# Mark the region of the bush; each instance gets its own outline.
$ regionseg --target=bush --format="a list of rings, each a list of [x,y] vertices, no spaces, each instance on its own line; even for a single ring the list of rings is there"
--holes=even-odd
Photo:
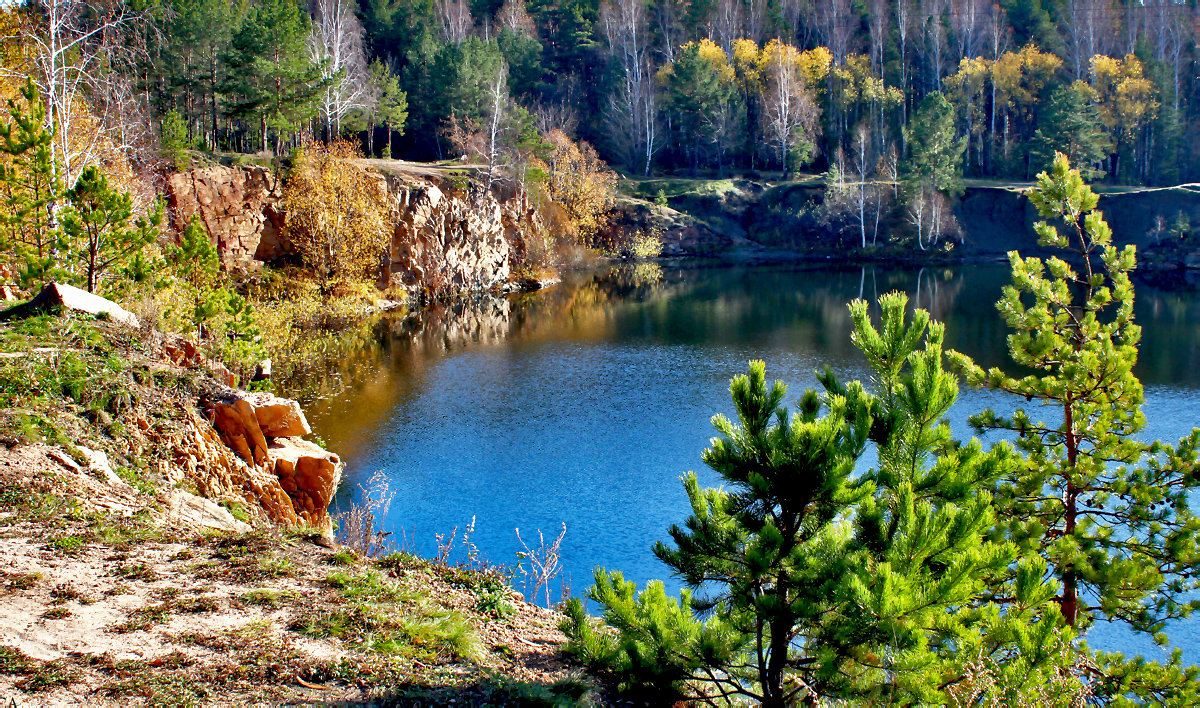
[[[285,230],[306,265],[314,270],[318,276],[331,282],[370,275],[377,266],[390,235],[389,210],[386,189],[381,181],[350,161],[361,157],[356,148],[343,140],[325,146],[309,145],[297,151],[293,170],[284,188],[284,203],[287,215]]]

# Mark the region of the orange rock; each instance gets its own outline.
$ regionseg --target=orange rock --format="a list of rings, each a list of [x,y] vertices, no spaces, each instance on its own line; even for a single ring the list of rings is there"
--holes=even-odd
[[[291,499],[295,512],[309,524],[327,532],[332,529],[327,509],[340,483],[344,464],[337,455],[329,452],[314,443],[298,438],[283,437],[272,440],[269,450],[275,473],[281,487]]]

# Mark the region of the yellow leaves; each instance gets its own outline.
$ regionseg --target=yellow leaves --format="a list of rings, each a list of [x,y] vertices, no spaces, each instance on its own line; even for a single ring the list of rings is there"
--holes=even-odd
[[[706,38],[697,43],[698,56],[710,63],[715,71],[723,81],[732,81],[734,77],[733,69],[729,64],[728,59],[723,49],[710,39]],[[688,47],[685,45],[685,52]]]
[[[353,164],[352,160],[360,156],[355,148],[343,140],[326,146],[312,145],[298,150],[292,173],[284,189],[284,204],[287,216],[285,230],[306,263],[324,277],[342,278],[367,275],[375,267],[391,233],[386,187],[380,178]]]
[[[589,240],[607,223],[618,178],[588,143],[574,143],[562,130],[554,129],[543,138],[554,147],[547,164],[535,159],[533,166],[542,169],[547,175],[545,186],[548,198],[564,210],[571,226],[583,241]]]
[[[763,74],[758,45],[751,39],[738,39],[733,42],[733,66],[739,90],[747,94],[754,94],[761,91],[763,83]]]
[[[762,50],[759,61],[760,67],[766,68],[772,66],[798,69],[807,86],[812,87],[820,86],[824,82],[830,71],[833,64],[832,54],[824,46],[801,52],[793,46],[782,42],[774,38]]]
[[[893,87],[886,87],[882,77],[876,76],[871,65],[870,58],[861,54],[853,54],[846,58],[843,65],[831,68],[839,84],[838,101],[841,106],[848,107],[856,103],[881,103],[886,106],[898,105],[902,98],[901,92]]]
[[[1007,52],[999,57],[992,66],[992,76],[997,92],[997,101],[1019,112],[1027,112],[1033,108],[1046,85],[1050,82],[1061,67],[1062,59],[1050,53],[1040,51],[1031,45],[1027,45],[1018,52]]]
[[[1091,72],[1092,88],[1100,113],[1101,121],[1109,131],[1131,139],[1143,125],[1154,118],[1160,104],[1157,99],[1157,90],[1152,82],[1144,77],[1142,64],[1136,56],[1128,55],[1123,59],[1117,59],[1097,54],[1092,60]]]

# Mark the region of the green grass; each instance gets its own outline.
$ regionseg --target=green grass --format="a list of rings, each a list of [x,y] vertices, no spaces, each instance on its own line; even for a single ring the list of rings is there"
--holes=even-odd
[[[274,609],[279,607],[286,602],[294,600],[297,597],[291,592],[265,588],[250,591],[244,594],[239,598],[242,603],[255,606],[259,606],[270,609]]]
[[[129,610],[125,621],[111,627],[111,631],[121,633],[146,630],[155,625],[166,623],[170,618],[173,606],[168,602],[157,605]]]
[[[0,674],[13,675],[19,675],[31,673],[35,668],[35,661],[18,649],[11,647],[0,645]]]
[[[16,683],[16,687],[30,693],[45,691],[70,685],[79,679],[80,674],[77,668],[67,660],[62,659],[44,663],[35,669],[31,675]]]
[[[337,590],[343,597],[353,600],[365,600],[375,602],[388,602],[401,599],[403,595],[401,588],[382,579],[376,572],[366,571],[358,574],[351,574],[344,572],[338,572],[328,575],[324,581],[326,585]]]
[[[86,547],[87,541],[87,537],[82,535],[65,535],[54,538],[49,542],[48,547],[53,550],[56,550],[67,555],[77,555],[83,552]]]
[[[140,580],[146,582],[152,582],[158,579],[158,574],[154,569],[143,563],[132,564],[119,566],[110,573],[113,575],[128,580]]]
[[[330,611],[311,611],[302,613],[289,623],[288,629],[313,638],[338,638],[366,651],[417,658],[457,657],[473,660],[480,656],[479,647],[466,621],[457,613],[425,607],[413,613],[414,607],[383,606],[366,602],[352,602],[349,606],[336,608]]]
[[[357,556],[351,550],[343,549],[324,558],[323,562],[330,565],[336,565],[345,567],[349,567],[355,565],[357,561]]]
[[[245,504],[237,502],[233,502],[226,500],[221,502],[221,506],[227,509],[235,519],[244,523],[250,523],[251,519]]]
[[[41,573],[9,573],[5,571],[0,571],[0,588],[9,592],[29,590],[37,584],[43,577]]]

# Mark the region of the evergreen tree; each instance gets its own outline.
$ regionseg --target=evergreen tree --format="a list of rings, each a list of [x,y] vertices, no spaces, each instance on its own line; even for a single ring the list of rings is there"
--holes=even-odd
[[[160,126],[160,136],[163,156],[170,161],[175,169],[179,171],[185,171],[190,165],[190,157],[188,151],[193,144],[188,135],[187,124],[176,110],[172,109],[164,117]]]
[[[1098,198],[1060,153],[1049,171],[1041,173],[1029,197],[1044,220],[1036,225],[1040,246],[1067,250],[1075,260],[1026,258],[1010,252],[1014,283],[1006,288],[997,308],[1014,332],[1009,338],[1010,356],[1030,375],[1012,376],[998,368],[985,371],[964,355],[952,354],[971,384],[1012,393],[1053,409],[1049,420],[1038,420],[1023,409],[1005,417],[988,410],[972,419],[978,429],[1010,431],[1027,459],[1002,479],[996,496],[1001,530],[1027,556],[1041,559],[1062,589],[1056,599],[1066,626],[1084,631],[1097,619],[1118,621],[1165,643],[1165,623],[1191,614],[1200,566],[1200,521],[1189,508],[1192,492],[1200,483],[1194,474],[1199,429],[1173,447],[1159,442],[1145,443],[1135,437],[1144,425],[1142,386],[1133,372],[1141,330],[1133,321],[1133,289],[1129,276],[1135,265],[1134,246],[1116,247],[1101,213],[1095,211]],[[1098,656],[1105,675],[1096,681],[1096,694],[1112,698],[1129,694],[1141,700],[1195,704],[1197,669],[1183,669],[1178,651],[1167,666],[1114,654]]]
[[[310,60],[306,45],[311,29],[311,21],[294,0],[260,0],[249,11],[232,39],[230,53],[226,56],[231,75],[226,89],[237,96],[231,107],[232,115],[258,124],[262,149],[269,149],[268,128],[273,129],[278,136],[293,130],[316,115],[318,102],[327,82],[322,80],[320,67]]]
[[[212,149],[216,149],[223,88],[228,79],[226,62],[231,40],[245,7],[228,0],[174,0],[169,4],[173,12],[162,30],[166,39],[165,50],[156,57],[157,68],[165,80],[170,99],[167,105],[183,106],[183,123],[206,118]]]
[[[1089,88],[1084,84],[1079,83],[1069,86],[1060,86],[1053,91],[1038,118],[1038,127],[1030,144],[1030,151],[1033,164],[1039,169],[1050,169],[1057,153],[1064,153],[1071,163],[1078,166],[1084,179],[1093,180],[1102,178],[1105,172],[1097,167],[1107,160],[1110,145],[1103,131],[1098,110],[1089,99]]]
[[[100,288],[102,276],[112,268],[133,265],[139,272],[148,271],[140,257],[144,248],[156,240],[162,215],[161,204],[157,204],[146,217],[139,217],[130,225],[133,214],[132,200],[128,192],[120,192],[110,187],[106,176],[96,166],[87,166],[73,189],[66,193],[68,208],[63,211],[63,227],[67,242],[66,259],[74,280],[95,294]]]
[[[734,72],[729,66],[722,50],[709,40],[686,44],[675,62],[663,68],[660,75],[665,89],[667,108],[675,118],[677,130],[688,154],[692,175],[697,174],[703,145],[715,143],[721,129],[724,110],[735,96]]]
[[[684,526],[673,525],[669,532],[676,547],[659,542],[653,552],[692,588],[703,587],[714,594],[701,598],[680,598],[698,608],[714,610],[714,627],[700,628],[683,619],[689,611],[664,608],[660,588],[644,591],[641,606],[655,610],[638,616],[638,624],[648,624],[650,629],[620,637],[619,644],[629,666],[639,666],[646,655],[683,657],[669,665],[644,661],[650,672],[701,666],[721,691],[744,695],[769,706],[782,706],[816,694],[799,675],[811,674],[816,657],[796,652],[838,592],[850,561],[843,513],[871,493],[871,486],[852,479],[855,462],[863,452],[870,426],[869,397],[858,383],[846,387],[845,394],[822,397],[810,389],[801,401],[799,413],[790,416],[782,404],[787,389],[780,381],[767,388],[764,363],[750,363],[749,374],[733,378],[730,387],[739,423],[717,415],[712,421],[721,435],[701,457],[730,487],[704,490],[693,472],[682,478],[693,510]],[[617,573],[607,578],[599,570],[591,597],[620,615],[633,594]],[[578,620],[565,629],[576,643],[586,642]],[[688,632],[672,632],[662,625],[683,622]],[[694,646],[675,642],[682,635]],[[653,682],[630,676],[641,685]]]
[[[53,206],[61,199],[63,188],[52,155],[52,134],[45,129],[45,107],[31,79],[20,92],[20,100],[8,101],[9,122],[0,126],[0,152],[8,158],[0,164],[0,193],[3,209],[0,213],[0,251],[19,267],[21,283],[44,282],[57,278],[56,253],[63,248],[62,233],[52,218]]]
[[[654,552],[691,588],[675,601],[653,583],[641,595],[618,574],[598,570],[591,596],[616,634],[598,633],[575,603],[565,624],[570,650],[634,697],[659,701],[701,695],[740,694],[770,705],[834,698],[905,704],[948,702],[969,671],[967,657],[994,660],[999,681],[989,693],[999,699],[1063,698],[1081,692],[1078,680],[1059,681],[1055,693],[1045,690],[1071,661],[1070,632],[1061,629],[1052,599],[1057,589],[1040,559],[1017,560],[1016,546],[1005,539],[987,540],[996,520],[988,490],[1017,460],[1004,444],[985,452],[976,440],[964,445],[953,439],[943,417],[956,398],[957,380],[943,368],[943,328],[920,309],[906,322],[907,297],[894,292],[881,298],[882,324],[873,326],[865,301],[852,303],[853,341],[866,355],[878,391],[869,394],[858,382],[843,384],[827,371],[819,377],[826,393],[808,392],[791,420],[781,405],[785,387],[765,388],[761,361],[731,384],[740,425],[718,417],[713,420],[722,435],[703,456],[730,489],[701,489],[694,473],[683,478],[694,512],[684,525],[670,528],[674,548],[659,543]],[[879,466],[854,477],[852,469],[869,443],[877,449]],[[1003,608],[988,599],[1012,568]]]
[[[966,145],[966,138],[956,139],[955,118],[954,109],[941,92],[933,92],[923,99],[909,125],[904,127],[908,154],[901,167],[901,179],[906,193],[916,193],[922,188],[930,188],[942,193],[956,196],[962,192],[962,158]]]
[[[394,132],[403,135],[405,123],[408,118],[408,108],[407,95],[400,87],[399,79],[383,62],[376,60],[369,67],[370,82],[377,97],[371,119],[372,134],[376,121],[384,127],[387,133],[387,146],[383,156],[392,159],[392,136]]]
[[[1027,563],[1021,568],[1022,578],[1034,577],[1013,592],[1020,597],[1001,613],[983,600],[995,589],[988,585],[1018,560],[1012,543],[986,540],[996,520],[988,488],[1017,461],[1010,448],[1002,444],[985,452],[977,440],[964,444],[954,439],[944,417],[957,398],[958,379],[943,368],[944,325],[931,321],[928,312],[917,308],[907,322],[907,295],[894,292],[880,297],[881,322],[876,328],[863,299],[850,303],[854,345],[864,353],[872,373],[871,437],[879,462],[861,478],[873,484],[874,492],[853,510],[855,561],[842,584],[841,617],[822,616],[811,645],[825,658],[821,684],[827,694],[882,703],[947,703],[946,687],[957,683],[955,662],[963,655],[990,655],[1010,649],[1013,636],[1022,633],[1036,637],[1040,646],[1062,646],[1064,640],[1045,611],[1055,587],[1041,582],[1037,564]],[[1055,667],[1030,656],[1020,677],[1009,678],[1006,687],[1025,696]],[[847,389],[828,370],[820,378],[829,394],[839,395]]]

